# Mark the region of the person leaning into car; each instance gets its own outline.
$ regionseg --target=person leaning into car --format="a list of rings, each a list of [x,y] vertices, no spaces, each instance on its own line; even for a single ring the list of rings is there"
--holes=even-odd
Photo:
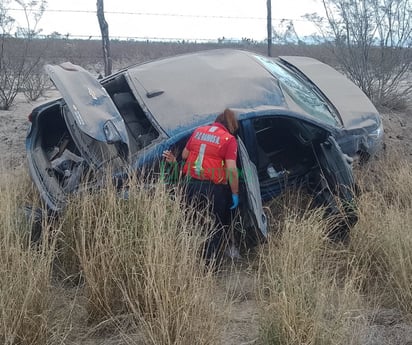
[[[207,205],[211,205],[211,210],[215,216],[215,230],[208,243],[205,254],[206,260],[210,260],[218,255],[231,221],[231,211],[239,206],[239,188],[238,173],[236,164],[238,147],[235,134],[239,126],[234,112],[226,108],[211,125],[198,127],[193,133],[187,143],[182,153],[182,157],[185,161],[182,172],[187,182],[186,195],[188,202],[195,202],[198,208]],[[167,162],[176,162],[176,158],[172,152],[168,150],[162,153]]]

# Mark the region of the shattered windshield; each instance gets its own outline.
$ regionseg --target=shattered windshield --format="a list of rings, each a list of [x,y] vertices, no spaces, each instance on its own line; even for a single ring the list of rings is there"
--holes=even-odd
[[[261,56],[255,56],[257,60],[263,64],[267,70],[277,78],[282,89],[284,91],[292,98],[294,102],[298,105],[307,113],[318,119],[322,120],[331,125],[340,125],[336,118],[330,110],[326,102],[320,97],[318,93],[311,84],[300,78],[278,64],[274,61]]]

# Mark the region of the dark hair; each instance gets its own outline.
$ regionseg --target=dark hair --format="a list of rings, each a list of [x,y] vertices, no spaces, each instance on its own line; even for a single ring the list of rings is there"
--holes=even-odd
[[[228,131],[232,134],[235,134],[239,127],[238,121],[237,121],[235,113],[231,110],[227,108],[226,108],[223,113],[217,116],[217,117],[215,121],[225,126]]]

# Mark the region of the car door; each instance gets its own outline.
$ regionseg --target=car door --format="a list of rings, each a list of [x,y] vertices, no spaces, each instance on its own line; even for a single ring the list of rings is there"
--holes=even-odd
[[[96,78],[79,66],[74,65],[70,63],[64,63],[59,65],[46,65],[45,69],[53,82],[60,92],[65,102],[63,109],[63,114],[69,131],[84,159],[93,167],[99,167],[107,161],[113,161],[119,157],[123,160],[128,160],[129,144],[129,139],[124,121],[109,95]]]
[[[337,223],[335,232],[339,232],[339,235],[346,235],[348,229],[356,223],[358,218],[357,213],[357,209],[355,199],[355,193],[356,187],[353,175],[353,171],[351,163],[351,158],[343,153],[339,145],[333,137],[329,136],[324,142],[320,143],[317,153],[321,173],[320,182],[321,189],[319,189],[318,196],[322,204],[326,205],[328,214],[336,216]]]
[[[242,141],[238,136],[238,153],[241,165],[240,170],[241,195],[242,207],[242,211],[247,213],[248,222],[254,229],[247,229],[249,237],[255,242],[259,242],[265,240],[267,237],[267,218],[263,210],[260,188],[256,167],[250,159],[246,147]]]

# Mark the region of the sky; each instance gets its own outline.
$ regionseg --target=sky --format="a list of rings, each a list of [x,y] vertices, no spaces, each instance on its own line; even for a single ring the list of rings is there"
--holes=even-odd
[[[240,39],[244,37],[260,41],[266,38],[266,19],[267,13],[266,0],[104,0],[106,19],[109,25],[109,33],[112,38],[182,39],[195,40],[213,40],[224,37],[228,39]],[[48,5],[38,26],[46,36],[55,31],[65,36],[68,32],[71,37],[99,37],[100,31],[96,14],[96,0],[48,0]],[[276,26],[282,18],[293,19],[296,30],[300,36],[307,35],[315,31],[314,26],[301,18],[303,14],[316,12],[322,14],[322,8],[319,0],[272,0],[272,25]],[[10,5],[10,13],[20,24],[24,25],[23,11],[13,10],[20,8],[13,0]]]

